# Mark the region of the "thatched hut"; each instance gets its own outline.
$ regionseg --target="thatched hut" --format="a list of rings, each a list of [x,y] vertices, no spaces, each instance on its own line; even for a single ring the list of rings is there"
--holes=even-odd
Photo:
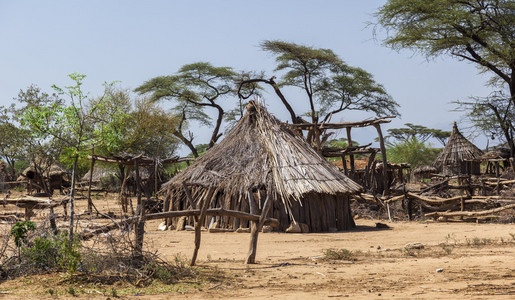
[[[481,156],[484,153],[477,147],[465,138],[458,130],[456,122],[454,122],[452,133],[445,146],[439,154],[433,164],[436,169],[444,174],[449,176],[461,174],[472,174],[476,175],[480,174],[480,163],[472,160]]]
[[[434,176],[434,174],[438,173],[437,169],[435,167],[426,165],[422,165],[415,168],[411,171],[411,181],[414,182],[420,182],[424,180],[422,179],[432,179],[430,178]]]
[[[186,210],[195,206],[199,207],[204,198],[210,203],[209,207],[260,214],[279,220],[279,230],[285,230],[292,222],[306,224],[310,231],[315,232],[338,230],[348,230],[354,226],[349,203],[350,195],[360,191],[362,187],[347,177],[319,154],[294,131],[267,112],[261,104],[251,101],[247,106],[247,112],[238,123],[222,141],[196,160],[193,164],[166,183],[161,191],[166,193],[165,210],[175,211]],[[214,222],[223,228],[234,229],[250,226],[248,221],[226,216],[219,216],[206,219],[204,226]]]
[[[32,165],[26,168],[17,179],[19,181],[27,181],[29,182],[27,186],[30,191],[32,185],[36,186],[38,191],[42,188],[41,184],[42,180],[44,180],[49,189],[49,192],[52,193],[54,189],[58,189],[62,192],[63,187],[70,187],[71,178],[70,177],[70,173],[64,168],[59,165],[55,163],[49,166],[44,166],[44,169],[42,170],[43,174],[40,174],[38,170]]]

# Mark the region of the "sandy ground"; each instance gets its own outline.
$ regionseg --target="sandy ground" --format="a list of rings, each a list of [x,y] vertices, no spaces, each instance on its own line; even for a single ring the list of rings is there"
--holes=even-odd
[[[250,238],[248,233],[203,233],[197,265],[220,269],[227,277],[228,281],[189,291],[184,294],[143,295],[130,297],[136,299],[204,299],[208,298],[227,299],[336,299],[340,298],[367,299],[427,299],[431,298],[446,299],[515,299],[515,224],[444,223],[424,222],[399,222],[389,223],[385,221],[358,219],[356,229],[349,232],[300,234],[273,233],[260,233],[255,265],[244,265]],[[163,258],[172,259],[178,254],[190,259],[193,250],[194,233],[187,231],[157,231],[159,221],[149,221],[146,227],[145,241],[148,248],[159,251]],[[352,251],[352,260],[325,260],[323,252],[327,249],[346,249]],[[96,200],[100,210],[116,211],[118,206],[110,201]],[[424,249],[407,251],[402,249],[407,243],[423,243]],[[390,225],[390,229],[379,229],[374,226],[377,221]],[[79,212],[83,208],[84,200],[79,206]]]
[[[506,224],[390,223],[391,229],[376,229],[374,220],[357,220],[357,229],[350,232],[299,234],[273,233],[260,234],[258,243],[257,264],[248,266],[242,264],[247,252],[250,235],[241,233],[203,233],[198,265],[215,266],[235,277],[235,284],[214,286],[210,290],[187,294],[184,298],[249,298],[308,299],[348,297],[362,299],[399,298],[403,299],[430,298],[446,299],[467,298],[515,298],[515,244],[510,233],[515,235],[515,226]],[[166,257],[181,253],[188,257],[193,253],[193,232],[155,231],[157,224],[149,224],[147,240]],[[343,249],[355,251],[356,261],[327,261],[323,259],[323,249]],[[420,242],[426,247],[409,255],[403,248],[407,243]],[[442,249],[441,243],[452,245],[459,244],[449,254]]]

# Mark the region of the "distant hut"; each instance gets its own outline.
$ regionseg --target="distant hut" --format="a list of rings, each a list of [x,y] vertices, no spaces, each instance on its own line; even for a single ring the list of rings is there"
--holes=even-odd
[[[319,154],[296,133],[266,111],[262,104],[251,101],[247,106],[247,112],[238,123],[223,140],[197,159],[194,163],[166,183],[162,190],[167,196],[164,204],[165,210],[175,211],[186,210],[193,205],[199,205],[204,199],[209,198],[211,208],[221,208],[259,214],[261,210],[268,210],[267,199],[273,203],[268,211],[268,216],[279,220],[279,230],[284,230],[293,222],[306,223],[312,233],[336,230],[347,230],[355,226],[350,209],[350,195],[360,191],[362,187],[347,177]],[[207,218],[205,225],[215,222],[222,228],[235,229],[248,226],[248,221],[226,216]]]
[[[45,169],[41,175],[33,165],[26,168],[17,179],[19,181],[28,181],[28,188],[30,192],[32,185],[36,186],[37,190],[40,191],[42,187],[41,183],[43,179],[50,190],[51,194],[54,189],[58,189],[62,192],[63,187],[70,187],[70,183],[71,179],[70,174],[67,170],[57,164],[53,164]]]
[[[480,174],[480,163],[473,160],[481,156],[483,153],[480,149],[466,139],[458,130],[456,122],[454,122],[452,133],[445,146],[439,154],[433,165],[437,170],[448,176],[452,175],[465,174],[471,173],[476,175]]]
[[[411,181],[414,182],[419,182],[423,180],[424,179],[429,179],[435,174],[438,172],[436,168],[432,166],[424,165],[414,168],[411,172]]]
[[[486,162],[487,165],[485,171],[486,174],[496,174],[497,178],[500,174],[500,170],[504,171],[509,165],[510,152],[510,148],[503,148],[502,147],[489,151],[479,157],[474,159],[475,162]]]
[[[121,186],[121,181],[118,174],[116,169],[110,167],[103,164],[96,164],[93,170],[92,185],[96,188],[104,188],[109,191],[116,191]],[[81,178],[81,185],[85,186],[89,185],[89,181],[91,172],[91,170],[87,170],[89,171]]]

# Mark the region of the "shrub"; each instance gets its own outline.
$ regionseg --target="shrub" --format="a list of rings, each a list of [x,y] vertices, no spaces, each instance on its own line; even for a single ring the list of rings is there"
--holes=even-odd
[[[387,150],[389,160],[396,163],[409,163],[413,167],[424,165],[428,165],[432,163],[436,158],[440,150],[441,149],[432,148],[424,143],[419,141],[414,137],[402,142],[390,143]]]

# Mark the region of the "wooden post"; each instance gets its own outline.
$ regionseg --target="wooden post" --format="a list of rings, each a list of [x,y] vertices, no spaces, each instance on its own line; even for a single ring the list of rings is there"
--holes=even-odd
[[[128,209],[127,208],[128,204],[127,197],[125,193],[125,189],[127,181],[130,175],[130,173],[131,165],[128,165],[127,168],[126,173],[123,179],[121,187],[120,194],[119,199],[120,197],[120,203],[122,207],[122,213],[127,213]],[[134,214],[134,211],[132,211],[132,214]]]
[[[93,203],[92,202],[91,195],[92,181],[94,169],[95,162],[94,153],[94,146],[92,149],[91,159],[90,172],[89,180],[88,193],[88,213],[90,213],[91,215]]]
[[[251,234],[251,239],[249,248],[249,252],[247,257],[246,264],[255,264],[255,259],[257,247],[257,243],[259,232],[263,225],[269,210],[272,204],[274,196],[271,195],[269,191],[267,191],[267,196],[258,222],[253,222],[256,224],[252,227]]]
[[[373,173],[372,171],[371,173],[371,167],[375,158],[376,152],[372,152],[370,156],[365,170],[364,181],[364,187],[365,189],[369,189],[371,186],[371,177]]]
[[[352,154],[349,155],[350,161],[350,175],[351,179],[354,179],[355,173],[354,155]],[[348,146],[351,147],[352,147],[351,128],[352,127],[347,127],[346,129],[348,142]]]
[[[349,176],[349,172],[347,167],[345,155],[343,155],[341,156],[342,162],[342,166],[344,170],[344,174],[347,176]]]
[[[199,249],[201,240],[201,228],[203,223],[204,223],[206,216],[207,209],[212,199],[216,194],[214,196],[214,188],[210,188],[206,196],[202,199],[201,210],[200,215],[198,219],[198,222],[195,223],[195,248],[192,257],[191,261],[190,266],[194,266],[195,264]]]
[[[158,162],[156,157],[154,160],[154,194],[157,200],[158,188],[158,177],[159,179],[158,172]]]
[[[136,214],[138,217],[138,221],[136,222],[135,231],[136,238],[135,249],[135,253],[138,258],[142,256],[143,243],[144,237],[145,215],[145,210],[144,201],[141,196],[141,187],[139,183],[140,179],[139,173],[138,158],[134,159],[135,173],[135,179],[137,190],[137,205]]]
[[[383,182],[384,188],[383,195],[389,195],[388,173],[388,167],[386,151],[384,140],[382,133],[381,128],[379,124],[374,124],[373,126],[375,127],[378,133],[379,140],[381,152],[382,153],[383,165]]]

